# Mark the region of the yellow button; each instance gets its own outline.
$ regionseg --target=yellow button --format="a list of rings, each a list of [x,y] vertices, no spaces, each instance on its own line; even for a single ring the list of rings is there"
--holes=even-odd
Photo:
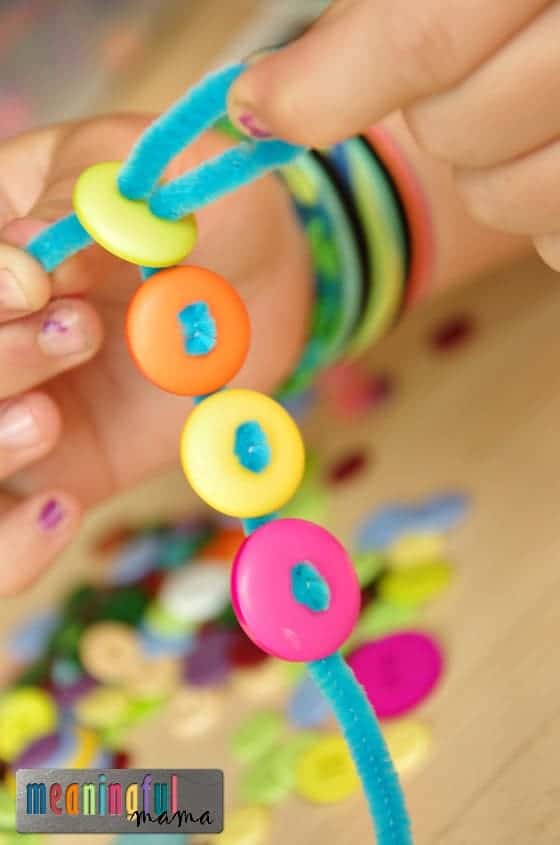
[[[53,732],[57,724],[57,707],[51,696],[41,688],[28,686],[12,689],[0,696],[0,757],[9,762],[14,759],[30,744],[37,738]]]
[[[224,695],[216,690],[188,687],[181,687],[171,699],[163,715],[164,720],[172,737],[181,740],[187,739],[204,734],[216,726],[222,716],[225,706]]]
[[[139,668],[143,663],[143,658],[136,631],[123,623],[111,622],[97,622],[86,630],[80,641],[79,648],[81,660],[86,670],[92,677],[101,682],[114,683],[126,682],[137,677]]]
[[[104,162],[91,166],[82,173],[75,184],[73,200],[75,212],[79,221],[93,239],[111,253],[129,262],[149,267],[166,267],[180,263],[191,251],[195,245],[197,232],[195,218],[191,215],[179,221],[168,221],[154,215],[146,202],[129,200],[120,193],[117,182],[118,174],[122,166],[122,162]]]
[[[285,409],[272,399],[256,391],[234,389],[219,392],[201,402],[193,411],[187,421],[182,435],[181,450],[182,465],[187,479],[200,498],[215,509],[227,515],[242,518],[255,517],[275,511],[291,499],[302,479],[305,459],[303,442],[299,430]],[[242,466],[234,450],[236,434],[239,426],[249,421],[257,422],[265,434],[270,450],[269,464],[261,472],[254,472]]]
[[[180,680],[180,666],[178,660],[165,656],[152,660],[148,660],[139,665],[136,675],[126,684],[126,690],[129,695],[143,699],[162,699],[167,697],[178,687]]]
[[[444,535],[436,533],[422,533],[406,535],[399,539],[390,549],[388,553],[391,566],[402,568],[424,562],[440,558],[444,552]]]
[[[440,561],[429,563],[418,564],[411,568],[393,571],[382,577],[379,586],[379,597],[387,602],[398,606],[415,607],[433,599],[447,588],[450,582],[452,575],[451,567],[446,562]]]
[[[89,768],[92,764],[100,749],[100,742],[96,733],[92,730],[75,726],[77,745],[74,757],[67,761],[64,766],[66,768]]]
[[[346,799],[359,790],[360,782],[351,756],[343,737],[336,735],[320,739],[301,755],[297,765],[296,778],[297,791],[304,798],[315,803],[333,803]]]
[[[420,766],[428,755],[432,744],[431,733],[425,725],[413,719],[404,719],[385,726],[383,733],[392,759],[398,773],[402,775],[409,773]]]
[[[305,664],[286,664],[273,658],[269,658],[255,666],[237,669],[232,676],[232,687],[236,692],[245,697],[258,699],[262,703],[263,698],[272,698],[276,695],[284,693],[288,684],[288,678],[283,666],[290,665],[301,665],[305,670]]]
[[[224,832],[212,838],[215,845],[261,845],[268,841],[271,824],[270,811],[263,806],[249,805],[225,813]]]
[[[129,699],[125,691],[119,688],[110,686],[96,688],[78,700],[75,706],[76,719],[83,725],[94,729],[111,727],[123,723],[126,719],[129,707]]]

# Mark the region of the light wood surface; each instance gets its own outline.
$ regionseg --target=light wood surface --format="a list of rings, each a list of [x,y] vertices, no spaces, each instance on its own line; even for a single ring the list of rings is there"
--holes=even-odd
[[[341,424],[323,409],[312,412],[306,424],[307,437],[324,466],[351,447],[366,444],[373,455],[371,472],[330,492],[330,525],[352,549],[358,519],[377,505],[452,488],[468,491],[473,498],[471,515],[450,537],[449,553],[458,568],[454,588],[422,618],[420,628],[434,632],[444,645],[448,664],[443,684],[418,713],[434,731],[434,750],[425,767],[405,782],[418,845],[552,845],[560,839],[560,675],[557,668],[560,627],[560,549],[558,510],[560,495],[560,443],[556,433],[560,410],[560,376],[557,360],[560,290],[557,277],[534,261],[445,295],[408,316],[394,334],[371,352],[371,367],[386,368],[398,377],[399,388],[392,403],[354,424]],[[226,770],[228,804],[235,805],[237,768],[230,755],[228,737],[232,728],[249,710],[281,704],[283,696],[251,700],[229,689],[228,718],[218,731],[195,742],[179,743],[169,735],[164,713],[136,730],[131,738],[136,766],[221,766]],[[113,504],[91,520],[82,540],[38,588],[8,606],[4,624],[48,600],[90,566],[83,548],[102,523],[118,521],[123,514],[148,515],[165,512],[172,502],[175,513],[185,507],[189,494],[177,473]],[[362,797],[342,804],[319,809],[294,798],[275,810],[271,845],[331,842],[343,845],[373,841]],[[444,315],[468,311],[477,321],[478,333],[469,345],[443,357],[434,354],[425,342],[431,327]]]

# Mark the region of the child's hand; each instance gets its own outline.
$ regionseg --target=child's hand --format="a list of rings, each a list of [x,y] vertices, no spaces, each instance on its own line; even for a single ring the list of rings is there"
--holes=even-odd
[[[560,270],[560,114],[558,92],[560,76],[560,2],[541,0],[338,0],[302,38],[276,53],[259,59],[237,82],[231,92],[230,111],[239,128],[251,134],[270,134],[295,142],[318,146],[330,144],[360,131],[397,109],[403,109],[414,135],[424,150],[450,163],[455,170],[456,186],[474,216],[495,228],[532,237],[540,254],[550,265]]]
[[[177,461],[180,431],[189,408],[189,401],[166,394],[144,381],[131,362],[124,341],[124,314],[139,279],[138,270],[93,247],[70,260],[50,277],[21,249],[43,225],[70,212],[72,187],[81,170],[97,161],[123,159],[148,120],[137,117],[113,117],[39,131],[0,145],[0,485],[0,595],[15,592],[30,583],[76,533],[82,509]],[[310,290],[305,244],[281,185],[272,177],[259,182],[213,205],[198,216],[200,239],[188,262],[217,270],[239,286],[251,312],[254,334],[244,382],[270,389],[292,370],[303,343]],[[223,148],[224,140],[208,134],[173,164],[174,176]]]

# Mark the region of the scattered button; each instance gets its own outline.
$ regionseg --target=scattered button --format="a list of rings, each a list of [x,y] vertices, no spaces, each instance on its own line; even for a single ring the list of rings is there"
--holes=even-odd
[[[392,632],[409,628],[416,621],[418,614],[415,607],[394,605],[380,600],[374,600],[364,607],[362,611],[354,633],[355,639],[362,640],[373,639]]]
[[[105,728],[122,724],[126,721],[129,705],[129,697],[125,691],[116,687],[108,686],[106,687],[99,687],[80,699],[75,706],[75,714],[77,721],[87,727],[96,728]]]
[[[229,661],[229,651],[231,644],[232,632],[226,629],[219,629],[201,633],[190,656],[186,660],[186,666],[184,676],[187,682],[196,686],[206,686],[222,684],[231,673],[231,665]]]
[[[336,462],[328,471],[328,480],[333,484],[342,483],[350,480],[361,474],[366,468],[368,464],[368,456],[366,450],[355,450],[345,455]]]
[[[271,828],[271,820],[270,811],[263,806],[255,805],[234,808],[225,814],[225,824],[224,831],[220,834],[213,836],[212,841],[218,845],[262,845],[268,841]]]
[[[404,535],[397,540],[387,553],[390,558],[391,567],[406,567],[439,559],[444,555],[445,537],[441,533],[431,532],[423,532]]]
[[[475,324],[473,318],[468,315],[464,314],[462,315],[457,315],[447,319],[435,328],[430,337],[430,344],[437,352],[444,352],[453,351],[462,346],[472,338],[475,328]]]
[[[417,720],[409,719],[404,719],[384,726],[383,733],[392,759],[399,775],[409,774],[420,767],[430,752],[432,744],[432,736],[427,726]]]
[[[126,625],[114,622],[98,622],[87,629],[81,639],[80,644],[80,654],[84,667],[89,674],[100,682],[115,683],[123,682],[135,677],[142,662],[142,655],[137,634],[134,629]]]
[[[392,571],[383,576],[379,585],[379,594],[382,599],[393,605],[416,607],[432,600],[442,593],[449,586],[452,576],[452,570],[449,564],[443,561],[435,561],[430,563],[424,563],[405,569]]]
[[[194,563],[170,574],[164,583],[159,594],[159,604],[174,618],[184,622],[200,623],[213,619],[221,613],[230,602],[230,578],[228,569],[219,564],[201,563]]]
[[[58,718],[58,712],[53,698],[45,691],[37,687],[24,686],[11,689],[0,694],[0,757],[10,762],[29,744],[35,739],[43,735],[53,732],[57,724]]]
[[[318,727],[326,723],[332,716],[332,710],[328,701],[310,676],[306,674],[293,691],[287,707],[288,717],[293,725],[298,728],[306,729]]]
[[[303,752],[298,761],[296,772],[296,784],[298,793],[304,798],[314,803],[324,804],[333,803],[347,799],[358,791],[360,787],[360,781],[348,747],[344,739],[338,735],[320,737],[313,745]]]
[[[231,745],[233,756],[241,762],[252,762],[258,759],[275,745],[281,737],[283,729],[283,720],[277,713],[270,711],[262,711],[252,715],[236,728],[231,739]]]
[[[165,717],[171,736],[181,740],[201,735],[213,729],[218,723],[225,710],[224,695],[216,690],[182,687],[173,694],[165,711]]]
[[[379,718],[392,718],[406,713],[421,703],[433,690],[441,675],[443,667],[443,658],[440,648],[434,640],[426,634],[408,631],[389,635],[380,639],[363,645],[350,654],[347,661],[366,693]]]

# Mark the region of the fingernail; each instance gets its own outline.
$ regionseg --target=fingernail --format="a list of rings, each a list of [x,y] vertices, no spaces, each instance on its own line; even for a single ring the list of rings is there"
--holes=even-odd
[[[241,110],[237,117],[234,112],[234,119],[241,129],[254,138],[258,140],[266,139],[272,137],[272,134],[262,122],[262,121],[249,111]]]
[[[82,320],[78,312],[70,308],[66,307],[51,312],[44,321],[39,332],[38,343],[42,351],[47,355],[57,357],[72,355],[85,352],[88,347],[88,338],[84,328]]]
[[[16,278],[10,270],[4,268],[0,268],[0,308],[9,311],[17,311],[28,310],[28,305],[26,297]]]
[[[38,516],[38,524],[41,529],[46,532],[53,532],[60,524],[64,520],[65,512],[61,504],[55,499],[50,499],[42,507]]]
[[[23,448],[37,445],[41,437],[40,431],[32,412],[25,402],[20,402],[7,406],[0,414],[0,445],[12,448]]]
[[[32,218],[18,218],[11,221],[0,230],[0,238],[10,245],[21,247],[26,246],[30,241],[50,224],[46,222]]]
[[[243,59],[243,63],[249,66],[254,64],[272,54],[282,48],[283,45],[277,45],[275,46],[263,47],[250,53]]]

